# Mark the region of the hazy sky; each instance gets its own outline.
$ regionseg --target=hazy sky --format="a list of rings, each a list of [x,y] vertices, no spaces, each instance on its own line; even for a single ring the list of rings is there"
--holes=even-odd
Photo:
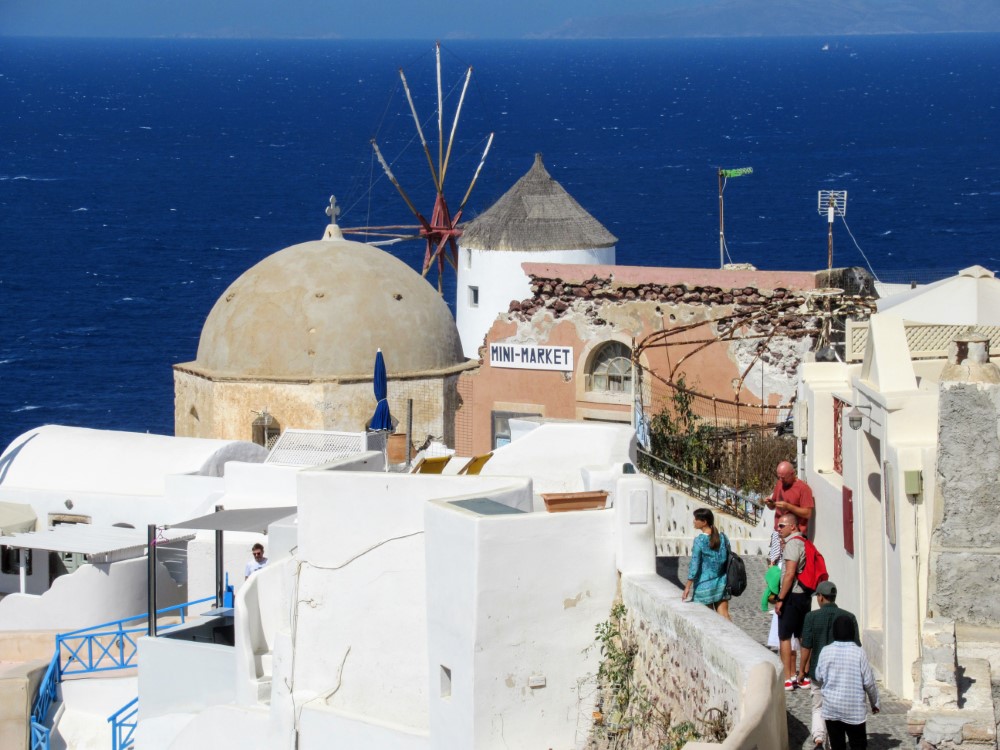
[[[307,36],[355,38],[444,38],[467,37],[517,38],[554,29],[569,18],[601,16],[622,8],[639,13],[670,6],[690,4],[690,0],[532,0],[293,0],[0,0],[0,34],[130,36]]]
[[[420,39],[637,36],[766,35],[833,33],[885,33],[1000,30],[1000,0],[825,0],[0,0],[0,35],[62,36],[217,37],[310,37],[356,39]]]

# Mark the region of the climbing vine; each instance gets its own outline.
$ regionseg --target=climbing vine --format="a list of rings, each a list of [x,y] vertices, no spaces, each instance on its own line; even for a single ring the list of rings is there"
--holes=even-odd
[[[649,695],[646,686],[637,681],[635,673],[636,658],[639,652],[638,644],[626,620],[627,608],[619,601],[613,606],[608,620],[595,626],[595,642],[601,653],[601,662],[596,676],[600,692],[597,706],[593,715],[594,735],[599,742],[590,747],[622,750],[633,747],[633,742],[643,742],[642,748],[653,747],[657,750],[680,750],[688,741],[705,738],[721,742],[726,736],[726,714],[718,708],[711,708],[699,719],[674,723],[672,714],[658,705]],[[652,747],[644,738],[655,737]]]

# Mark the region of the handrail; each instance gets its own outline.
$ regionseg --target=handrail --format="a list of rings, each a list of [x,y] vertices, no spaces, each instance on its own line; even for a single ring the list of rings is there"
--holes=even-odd
[[[137,653],[137,644],[132,634],[147,632],[145,627],[124,628],[125,623],[148,620],[148,612],[137,615],[57,635],[54,654],[40,683],[33,703],[31,715],[31,750],[50,750],[50,730],[45,724],[49,709],[58,696],[57,686],[63,674],[84,674],[130,668],[134,666]],[[156,610],[155,617],[181,610],[181,622],[168,625],[162,629],[170,628],[186,622],[188,607],[216,600],[214,595]],[[61,659],[64,647],[69,654],[64,665]],[[113,638],[111,643],[101,642],[100,638]],[[126,642],[131,647],[126,654]],[[112,652],[117,643],[117,655]],[[74,663],[79,664],[81,668],[73,668]],[[107,662],[112,666],[99,666]],[[95,659],[95,643],[97,647],[97,654]]]
[[[112,750],[127,750],[135,746],[132,740],[137,727],[138,696],[119,709],[106,720],[112,725]]]
[[[95,625],[61,634],[63,636],[71,636],[81,634],[91,630],[113,626],[119,626],[127,622],[136,621],[144,621],[148,619],[148,612],[117,620]],[[156,610],[157,617],[158,616],[177,610],[189,608],[191,606],[215,600],[215,596],[204,597],[204,598],[187,602]],[[186,613],[182,614],[182,623],[185,621]]]
[[[639,448],[637,466],[643,473],[672,485],[703,502],[752,525],[758,525],[765,507],[757,500],[741,493],[735,489],[715,484],[703,477],[647,452]]]

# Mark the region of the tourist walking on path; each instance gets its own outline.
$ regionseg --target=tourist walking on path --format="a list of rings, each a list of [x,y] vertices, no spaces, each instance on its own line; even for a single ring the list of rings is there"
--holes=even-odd
[[[781,586],[775,605],[778,618],[779,653],[784,666],[785,682],[785,690],[792,690],[798,687],[806,687],[810,684],[808,676],[798,681],[795,655],[792,649],[792,637],[801,639],[805,616],[810,611],[812,591],[805,588],[798,579],[806,564],[806,550],[803,538],[798,531],[797,518],[793,513],[786,513],[780,517],[777,526],[778,532],[785,540],[783,555],[783,568]]]
[[[846,750],[849,739],[851,750],[867,750],[867,735],[866,724],[867,714],[866,697],[873,713],[877,714],[880,710],[878,691],[872,669],[862,648],[855,643],[857,624],[853,617],[845,613],[837,616],[833,623],[833,642],[825,646],[819,656],[815,674],[822,691],[822,714],[825,721],[831,750]]]
[[[729,552],[729,539],[717,530],[714,524],[714,513],[708,508],[699,508],[694,511],[693,525],[699,532],[694,541],[687,579],[683,594],[683,599],[707,605],[726,618],[730,620],[729,605],[730,595],[726,588],[727,580],[727,560]]]
[[[793,513],[800,532],[805,535],[808,529],[809,522],[812,517],[815,504],[811,488],[803,481],[796,476],[795,470],[791,463],[783,461],[776,467],[777,482],[771,494],[764,502],[768,508],[775,511],[775,523],[769,557],[772,563],[777,562],[778,538],[778,520],[786,513]]]
[[[812,680],[811,687],[812,709],[811,735],[817,747],[823,746],[827,736],[826,726],[822,713],[823,693],[816,681],[816,667],[825,648],[834,642],[834,624],[839,617],[847,618],[852,625],[852,641],[855,645],[860,646],[859,630],[855,616],[836,604],[837,588],[832,581],[827,580],[819,583],[815,595],[820,608],[808,613],[804,620],[801,643],[802,647],[799,677],[801,683],[806,676]]]

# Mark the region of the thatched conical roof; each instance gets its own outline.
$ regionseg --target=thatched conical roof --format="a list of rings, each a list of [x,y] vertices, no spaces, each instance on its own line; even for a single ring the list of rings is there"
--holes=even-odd
[[[483,250],[512,251],[586,250],[613,247],[618,239],[583,208],[547,171],[542,162],[541,154],[536,154],[534,163],[530,170],[507,191],[494,205],[463,228],[461,245]]]

